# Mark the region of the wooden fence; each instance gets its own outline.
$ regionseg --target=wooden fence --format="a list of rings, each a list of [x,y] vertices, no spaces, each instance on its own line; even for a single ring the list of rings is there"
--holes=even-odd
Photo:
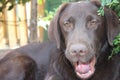
[[[8,11],[9,10],[4,10],[4,11],[0,13],[0,49],[3,48],[14,48],[20,46],[26,45],[28,43],[29,31],[30,14],[30,12],[27,13],[28,10],[30,10],[30,2],[27,6],[27,9],[25,5],[16,5],[12,10]],[[38,27],[38,37],[40,41],[43,41],[44,29],[42,27]],[[44,15],[43,12],[44,6],[43,8],[44,4],[44,3],[42,5],[38,5],[39,11],[40,9],[39,13],[42,17]],[[42,1],[44,2],[44,0]]]

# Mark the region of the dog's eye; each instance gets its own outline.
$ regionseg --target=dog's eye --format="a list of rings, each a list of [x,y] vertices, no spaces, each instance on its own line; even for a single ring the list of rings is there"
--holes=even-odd
[[[97,25],[97,21],[96,20],[92,20],[91,22],[90,20],[89,27],[94,28],[96,28]]]
[[[93,20],[89,23],[92,25],[96,25],[97,21],[95,20]]]
[[[73,28],[73,23],[69,22],[70,21],[65,21],[64,24],[64,30],[68,32],[69,30],[70,32]]]
[[[70,26],[69,21],[65,21],[64,24],[64,26],[69,27]]]
[[[97,27],[97,20],[92,20],[87,23],[87,28],[90,29],[96,29]]]

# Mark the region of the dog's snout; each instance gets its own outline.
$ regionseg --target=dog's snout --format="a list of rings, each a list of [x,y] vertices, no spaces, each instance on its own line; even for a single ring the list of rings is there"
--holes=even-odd
[[[70,49],[70,53],[73,55],[84,55],[88,52],[87,47],[86,45],[82,44],[75,44],[71,45]]]

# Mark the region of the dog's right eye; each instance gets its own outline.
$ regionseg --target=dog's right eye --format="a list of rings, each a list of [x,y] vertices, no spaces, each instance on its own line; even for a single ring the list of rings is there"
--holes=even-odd
[[[64,26],[69,26],[69,21],[65,21],[64,24]]]
[[[69,31],[73,30],[74,26],[73,28],[73,23],[68,21],[65,21],[64,23],[64,27],[63,27],[65,31],[69,32]]]

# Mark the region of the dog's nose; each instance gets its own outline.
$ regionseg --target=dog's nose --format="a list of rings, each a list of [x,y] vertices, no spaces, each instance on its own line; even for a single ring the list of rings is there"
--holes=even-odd
[[[82,44],[74,44],[72,45],[71,45],[70,49],[70,53],[73,55],[78,55],[79,54],[80,55],[84,55],[88,52],[87,47],[86,45]]]

